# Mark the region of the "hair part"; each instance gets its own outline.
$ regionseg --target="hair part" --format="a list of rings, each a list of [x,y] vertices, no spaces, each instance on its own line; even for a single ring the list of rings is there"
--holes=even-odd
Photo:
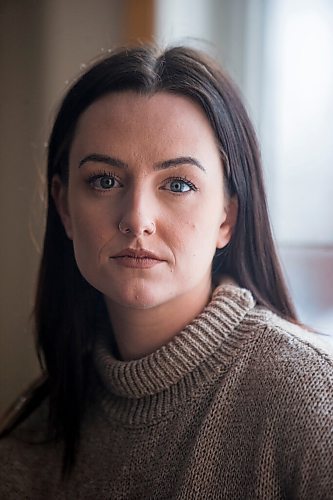
[[[59,109],[50,138],[48,153],[48,207],[46,229],[36,297],[35,310],[38,349],[49,377],[50,397],[50,423],[57,436],[65,441],[63,468],[65,474],[72,469],[80,436],[80,425],[87,400],[88,380],[92,377],[93,369],[92,355],[95,325],[101,316],[106,315],[101,294],[85,281],[76,265],[72,243],[67,237],[51,195],[52,178],[58,174],[65,184],[68,180],[69,155],[78,120],[84,111],[94,102],[108,93],[123,91],[132,91],[147,95],[163,91],[186,97],[200,105],[215,133],[223,165],[225,182],[229,196],[238,198],[238,215],[231,239],[226,247],[217,251],[212,264],[213,279],[216,283],[222,275],[229,275],[241,286],[250,290],[257,302],[286,319],[296,322],[296,314],[288,294],[275,248],[269,220],[259,148],[254,130],[235,86],[214,61],[198,51],[183,47],[175,47],[162,51],[150,46],[141,46],[117,51],[97,62],[70,88]]]

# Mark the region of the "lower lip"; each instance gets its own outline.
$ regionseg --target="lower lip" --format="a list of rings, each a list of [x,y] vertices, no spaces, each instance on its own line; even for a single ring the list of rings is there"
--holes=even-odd
[[[122,257],[115,257],[111,259],[113,260],[119,264],[124,267],[130,268],[141,269],[148,269],[153,267],[163,262],[163,261],[155,259],[149,258],[138,258],[126,256]]]

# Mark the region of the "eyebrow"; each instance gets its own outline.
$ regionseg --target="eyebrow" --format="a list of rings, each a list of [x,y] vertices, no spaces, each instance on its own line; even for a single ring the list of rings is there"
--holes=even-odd
[[[187,164],[195,165],[196,166],[203,171],[206,172],[206,170],[200,162],[194,158],[190,156],[181,156],[183,157],[178,157],[173,159],[167,160],[157,164],[154,166],[154,170],[161,170],[178,166],[178,165]]]
[[[123,168],[127,168],[127,164],[116,158],[101,154],[90,154],[80,160],[78,167],[81,168],[85,163],[92,162],[102,163],[107,164],[114,167]]]
[[[190,164],[196,166],[204,172],[206,172],[206,170],[200,162],[196,159],[190,156],[181,156],[158,163],[154,165],[154,170],[162,170],[170,168],[176,167],[183,164]],[[125,169],[129,166],[124,162],[116,158],[112,157],[108,155],[98,154],[90,154],[81,159],[78,165],[80,169],[85,163],[92,162],[103,163],[111,166],[120,168]]]

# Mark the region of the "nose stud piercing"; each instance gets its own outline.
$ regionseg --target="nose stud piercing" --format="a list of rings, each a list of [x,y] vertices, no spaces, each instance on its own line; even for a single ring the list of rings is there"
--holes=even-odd
[[[120,222],[118,226],[119,229],[121,233],[125,234],[130,232],[130,229],[128,227],[124,227],[122,226],[122,222]]]
[[[155,233],[156,229],[155,223],[153,222],[151,222],[145,226],[140,233],[142,232],[143,233],[151,234]],[[125,225],[121,221],[118,226],[119,229],[121,233],[126,234],[132,233],[134,234],[137,232],[136,231]]]

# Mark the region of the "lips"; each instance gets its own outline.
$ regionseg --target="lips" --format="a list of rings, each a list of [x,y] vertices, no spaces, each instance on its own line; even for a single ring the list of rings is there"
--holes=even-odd
[[[162,259],[152,252],[145,249],[135,249],[127,248],[112,256],[111,255],[111,259],[123,266],[133,268],[148,269],[165,261]]]
[[[154,253],[144,249],[135,249],[127,248],[118,253],[111,257],[113,258],[130,257],[136,259],[152,259],[160,261],[164,259],[161,259],[156,255]]]

